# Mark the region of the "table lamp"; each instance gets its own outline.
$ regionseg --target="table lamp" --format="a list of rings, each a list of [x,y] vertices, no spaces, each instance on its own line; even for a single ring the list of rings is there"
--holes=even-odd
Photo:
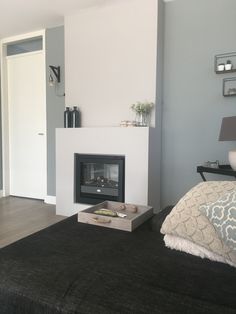
[[[231,116],[233,117],[224,117],[222,120],[221,128],[219,136],[219,141],[236,141],[236,116]],[[236,171],[236,149],[229,151],[228,159],[229,157],[229,163],[232,169]]]

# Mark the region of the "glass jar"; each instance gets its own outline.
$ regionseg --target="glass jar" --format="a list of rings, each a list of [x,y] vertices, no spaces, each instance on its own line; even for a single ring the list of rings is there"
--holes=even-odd
[[[149,114],[146,112],[137,112],[136,115],[135,121],[137,126],[143,127],[147,127],[149,124]]]

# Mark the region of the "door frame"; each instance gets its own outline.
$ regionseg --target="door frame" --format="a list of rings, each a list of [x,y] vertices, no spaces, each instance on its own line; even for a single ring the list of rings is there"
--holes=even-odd
[[[10,141],[9,134],[9,116],[8,89],[8,82],[7,59],[7,44],[36,37],[42,36],[42,49],[41,51],[43,55],[44,68],[45,88],[43,92],[44,93],[45,117],[44,121],[45,125],[45,138],[46,136],[45,145],[45,150],[46,154],[45,158],[46,160],[45,175],[45,199],[47,195],[47,145],[46,110],[46,51],[45,42],[46,44],[45,35],[45,29],[38,31],[15,36],[6,38],[0,41],[0,48],[1,70],[1,109],[2,117],[1,115],[2,129],[2,171],[3,189],[1,193],[3,197],[10,195],[10,176],[9,153],[9,145]],[[24,53],[24,55],[29,55],[33,53],[31,52],[27,53]]]

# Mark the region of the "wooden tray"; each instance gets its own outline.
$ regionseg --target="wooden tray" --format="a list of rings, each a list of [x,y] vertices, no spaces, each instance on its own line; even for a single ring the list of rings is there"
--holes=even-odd
[[[133,213],[128,210],[121,210],[119,209],[121,205],[124,205],[124,203],[106,201],[104,202],[86,209],[78,213],[78,222],[84,223],[111,228],[132,232],[135,229],[148,219],[153,216],[153,208],[148,206],[134,205],[137,206],[137,212]],[[128,215],[124,218],[116,217],[112,217],[94,214],[94,210],[95,211],[99,209],[110,209],[117,212]],[[130,204],[125,204],[129,206],[133,206]]]

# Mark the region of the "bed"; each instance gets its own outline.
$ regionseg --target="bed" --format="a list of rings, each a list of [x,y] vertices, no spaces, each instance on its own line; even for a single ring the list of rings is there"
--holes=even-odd
[[[0,250],[0,314],[72,314],[95,313],[93,314],[132,313],[147,314],[152,313],[171,313],[178,314],[193,313],[231,314],[236,313],[236,269],[225,264],[214,262],[169,249],[164,246],[163,237],[159,232],[161,224],[172,208],[167,208],[153,218],[131,233],[78,223],[76,215],[69,218]]]

